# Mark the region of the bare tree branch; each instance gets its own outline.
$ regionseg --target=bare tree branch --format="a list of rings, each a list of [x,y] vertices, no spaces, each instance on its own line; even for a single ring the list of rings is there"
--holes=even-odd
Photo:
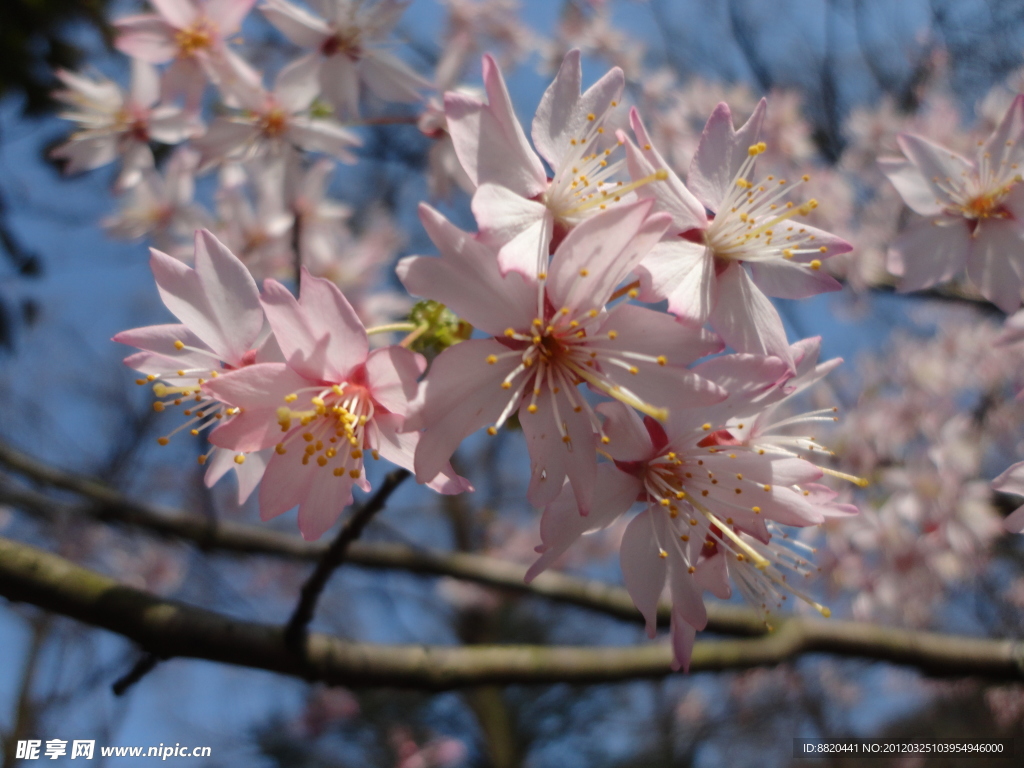
[[[131,500],[104,486],[52,469],[0,444],[0,462],[19,467],[25,474],[43,481],[54,480],[57,487],[79,487],[97,503],[85,507],[57,502],[40,493],[13,486],[0,475],[0,501],[48,520],[60,515],[88,516],[98,521],[114,523],[193,543],[203,550],[239,554],[260,554],[304,562],[318,562],[323,558],[328,546],[264,528],[228,521],[213,521],[204,517],[147,506]],[[628,621],[639,622],[643,620],[625,589],[594,581],[583,580],[553,571],[542,573],[528,586],[524,581],[526,566],[490,557],[458,552],[440,552],[394,544],[353,542],[345,558],[355,566],[377,569],[402,570],[423,575],[451,577],[507,591],[575,605]],[[708,605],[708,631],[729,635],[756,636],[766,633],[765,624],[753,611],[737,606],[714,603]],[[672,605],[666,601],[659,606],[659,621],[667,626]]]
[[[244,621],[130,588],[50,553],[0,537],[0,594],[12,601],[26,602],[130,638],[154,656],[204,659],[347,686],[387,686],[439,690],[491,684],[603,683],[669,675],[672,650],[664,643],[622,648],[511,646],[486,645],[462,647],[380,645],[348,642],[321,634],[310,634],[301,657],[286,649],[283,628]],[[690,671],[728,670],[779,664],[811,650],[909,665],[936,677],[977,675],[1007,680],[1024,680],[1024,642],[982,639],[888,628],[850,622],[797,618],[782,621],[778,629],[766,637],[695,643]]]
[[[312,620],[319,597],[334,571],[343,564],[350,545],[360,536],[362,531],[376,513],[383,509],[389,497],[410,474],[408,470],[400,469],[389,473],[384,482],[367,502],[354,508],[335,539],[326,550],[314,570],[301,589],[300,598],[285,628],[285,642],[293,652],[301,653],[309,624]]]

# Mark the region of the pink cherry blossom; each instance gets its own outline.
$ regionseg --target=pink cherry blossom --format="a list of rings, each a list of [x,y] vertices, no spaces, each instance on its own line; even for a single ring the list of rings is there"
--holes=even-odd
[[[967,275],[982,294],[1007,314],[1020,307],[1024,267],[1024,187],[1019,166],[1024,160],[1024,96],[1017,96],[993,133],[979,145],[973,160],[912,134],[901,134],[897,139],[906,159],[880,159],[879,164],[906,203],[919,217],[899,236],[889,249],[889,270],[900,278],[900,291],[920,290],[954,277],[966,267]]]
[[[155,382],[152,389],[159,399],[153,405],[158,412],[171,405],[186,405],[183,414],[191,418],[158,441],[165,446],[173,435],[188,428],[194,436],[212,425],[229,423],[237,412],[201,391],[201,386],[209,378],[258,362],[278,359],[280,354],[272,337],[264,330],[264,316],[255,282],[243,264],[206,229],[195,232],[195,267],[191,267],[153,248],[150,262],[162,301],[182,324],[152,326],[121,332],[113,340],[143,350],[124,359],[126,365],[147,375],[137,383]],[[268,456],[215,448],[199,459],[201,464],[209,463],[205,481],[209,487],[233,467],[238,475],[240,503],[247,498],[261,478]]]
[[[348,150],[361,144],[358,137],[335,120],[317,116],[310,110],[317,94],[315,84],[311,87],[307,75],[307,64],[300,60],[289,65],[278,73],[273,91],[267,91],[259,85],[237,79],[223,88],[242,109],[237,114],[216,119],[205,135],[195,142],[203,154],[202,166],[208,166],[226,159],[242,161],[266,155],[280,157],[293,148],[325,153],[345,162],[354,162],[355,158]]]
[[[418,478],[432,477],[467,435],[488,424],[491,435],[517,410],[531,457],[530,502],[541,507],[559,493],[564,477],[568,477],[585,511],[592,495],[598,440],[605,442],[598,418],[577,386],[585,381],[593,390],[663,419],[670,404],[698,405],[722,399],[721,390],[683,367],[692,361],[721,348],[714,336],[676,324],[670,316],[627,303],[606,307],[616,287],[660,237],[669,222],[665,215],[650,215],[650,200],[612,208],[576,226],[559,245],[542,280],[512,272],[501,275],[493,250],[456,228],[428,206],[421,205],[421,219],[442,257],[409,257],[399,262],[398,275],[410,293],[444,303],[459,316],[492,338],[468,340],[446,350],[436,359],[424,383],[421,405],[406,427],[425,430],[415,457]]]
[[[785,438],[775,430],[797,423],[835,417],[814,413],[767,425],[779,404],[821,379],[836,363],[816,365],[818,339],[795,344],[791,357],[798,361],[799,373],[792,379],[787,365],[778,359],[743,354],[718,357],[697,366],[695,371],[728,389],[728,399],[704,409],[675,409],[664,426],[615,402],[597,406],[604,418],[605,449],[615,463],[599,465],[593,505],[585,518],[569,484],[545,510],[541,525],[540,556],[527,573],[528,581],[547,568],[584,534],[608,527],[638,500],[648,506],[626,526],[619,555],[627,590],[646,620],[649,636],[655,636],[657,604],[667,579],[672,597],[672,639],[676,666],[687,667],[695,632],[707,623],[701,592],[706,589],[722,599],[730,596],[730,575],[746,598],[766,616],[792,594],[828,612],[787,581],[785,571],[807,575],[812,569],[797,545],[777,543],[788,538],[778,525],[805,527],[823,522],[826,517],[856,513],[853,507],[834,503],[837,493],[815,482],[827,471],[799,457],[797,451],[828,453],[811,438]]]
[[[206,211],[194,202],[195,174],[199,159],[199,154],[186,145],[176,149],[162,172],[148,168],[143,170],[141,180],[129,189],[121,199],[118,213],[101,221],[109,236],[129,240],[150,236],[153,246],[183,260],[190,260],[192,240],[196,229],[210,226],[210,218]]]
[[[159,98],[159,79],[154,66],[138,60],[132,62],[131,86],[127,92],[110,80],[89,78],[79,74],[61,70],[56,73],[67,88],[54,92],[54,98],[70,107],[59,116],[77,123],[79,127],[66,142],[52,151],[52,156],[67,161],[66,172],[71,173],[95,169],[119,158],[123,164],[117,185],[121,189],[132,186],[140,180],[144,169],[153,167],[153,156],[149,146],[150,140],[168,144],[178,144],[201,130],[199,122],[179,107],[171,105],[157,105]]]
[[[788,191],[797,185],[770,175],[759,181],[751,181],[755,160],[766,148],[758,139],[767,104],[762,99],[749,120],[738,130],[734,129],[729,106],[720,103],[708,121],[690,168],[687,187],[669,168],[652,144],[635,109],[630,118],[639,146],[628,143],[627,153],[633,178],[644,178],[657,169],[668,170],[667,183],[643,186],[637,193],[657,199],[658,209],[670,212],[674,220],[665,241],[656,246],[638,268],[644,300],[668,299],[669,310],[685,322],[701,326],[706,320],[736,351],[777,356],[792,363],[782,321],[768,297],[801,298],[841,288],[833,278],[820,271],[822,260],[851,250],[852,246],[835,236],[794,219],[808,214],[818,203],[812,199],[800,205],[782,202]]]
[[[282,188],[284,171],[280,162],[261,162],[257,160],[243,166],[232,163],[225,164],[220,175],[220,188],[217,194],[218,233],[239,257],[257,280],[269,277],[280,277],[294,274],[294,262],[291,233],[294,217],[285,205]]]
[[[401,60],[386,50],[383,44],[407,6],[395,0],[380,0],[369,4],[353,0],[328,0],[322,5],[328,19],[322,18],[285,0],[267,0],[259,9],[292,43],[314,51],[296,62],[310,86],[322,93],[344,119],[351,119],[359,116],[360,83],[378,97],[387,101],[416,102],[421,99],[420,91],[430,87],[429,83]]]
[[[260,490],[260,514],[265,521],[299,505],[299,528],[305,539],[316,539],[329,529],[352,498],[352,487],[369,490],[363,456],[382,457],[411,470],[419,434],[400,433],[426,362],[419,354],[395,346],[369,351],[367,332],[338,287],[303,270],[298,301],[283,285],[271,279],[264,282],[263,308],[286,361],[252,365],[205,382],[203,393],[242,411],[211,434],[213,444],[245,453],[274,447]],[[444,460],[426,482],[441,493],[460,493],[471,488]]]
[[[252,76],[252,69],[226,46],[226,40],[235,35],[256,0],[151,0],[158,14],[143,14],[121,18],[113,22],[118,34],[115,44],[119,50],[135,59],[156,64],[174,61],[164,76],[164,91],[168,97],[184,96],[188,109],[197,110],[208,78],[217,82],[243,71]]]
[[[581,94],[582,75],[579,50],[568,52],[556,77],[543,96],[533,121],[532,135],[537,154],[532,150],[512,108],[510,97],[498,66],[490,56],[483,56],[483,76],[488,103],[466,93],[450,92],[445,95],[445,114],[455,150],[466,174],[477,188],[471,204],[483,241],[497,249],[501,271],[515,271],[528,277],[544,271],[550,252],[572,227],[615,202],[629,191],[614,180],[623,164],[609,159],[618,142],[604,127],[610,112],[618,104],[624,85],[623,72],[616,67]],[[549,180],[541,158],[551,167],[553,175]]]

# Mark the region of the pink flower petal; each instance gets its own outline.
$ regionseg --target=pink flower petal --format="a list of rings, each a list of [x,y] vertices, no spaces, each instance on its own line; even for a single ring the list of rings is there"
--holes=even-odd
[[[112,337],[113,341],[144,350],[157,356],[163,361],[161,371],[170,371],[185,368],[202,368],[221,369],[216,353],[204,354],[186,348],[195,347],[200,350],[205,348],[205,344],[183,324],[168,324],[144,327],[123,331]],[[184,349],[179,350],[176,345],[178,341],[185,345]]]
[[[961,219],[944,218],[940,219],[919,219],[902,231],[890,245],[887,265],[890,272],[900,277],[899,291],[911,291],[920,290],[949,279],[964,270],[971,245],[970,234],[965,221]]]
[[[288,136],[301,148],[311,152],[322,152],[332,156],[345,163],[355,163],[357,158],[348,150],[361,145],[361,141],[357,135],[332,120],[295,117],[289,125]]]
[[[367,50],[360,62],[359,74],[371,92],[381,100],[408,103],[414,103],[423,99],[421,91],[431,88],[431,83],[419,75],[399,58],[382,50]]]
[[[673,660],[671,666],[674,671],[682,670],[688,674],[695,639],[696,629],[692,626],[680,615],[673,611],[671,623],[671,637],[673,653]]]
[[[977,225],[967,266],[968,276],[981,293],[1004,312],[1010,314],[1017,310],[1021,303],[1022,277],[1024,273],[1024,238],[1017,222],[1010,220],[987,219]]]
[[[199,230],[195,237],[195,268],[190,268],[179,261],[156,250],[151,251],[151,265],[161,297],[168,309],[226,362],[232,365],[240,365],[246,352],[251,349],[263,326],[263,313],[260,307],[257,287],[247,268],[208,230]]]
[[[323,20],[304,9],[283,0],[265,0],[259,9],[268,20],[273,25],[293,43],[304,48],[319,48],[332,34],[330,27]]]
[[[979,149],[979,157],[983,156],[987,158],[990,168],[996,169],[996,173],[1004,172],[1016,163],[1024,162],[1024,95],[1018,94],[1014,99],[1003,118],[991,135]]]
[[[158,101],[160,93],[160,79],[157,71],[150,63],[134,58],[131,62],[131,85],[130,94],[132,102],[139,107],[146,108],[152,107]]]
[[[561,490],[563,479],[569,477],[581,514],[585,515],[589,513],[593,498],[597,440],[587,414],[574,410],[564,391],[557,395],[545,390],[536,400],[537,411],[530,414],[526,408],[520,408],[519,416],[531,461],[531,480],[526,497],[534,507],[542,508],[554,499]],[[571,440],[565,443],[559,423]],[[557,400],[557,416],[554,408]]]
[[[536,286],[514,272],[502,277],[493,251],[456,227],[430,206],[420,204],[420,218],[428,234],[441,252],[441,258],[423,257],[408,257],[399,262],[397,273],[404,286],[413,295],[435,300],[449,306],[458,316],[487,333],[500,337],[507,328],[527,328],[537,312]]]
[[[661,550],[655,538],[654,527],[657,516],[648,510],[637,515],[625,529],[620,548],[620,563],[626,588],[632,600],[645,619],[648,637],[654,638],[657,628],[657,609],[667,576],[667,558],[660,555]]]
[[[597,412],[605,417],[603,429],[610,442],[601,446],[602,450],[607,452],[615,460],[628,462],[645,460],[653,457],[655,449],[643,422],[635,410],[618,401],[601,403],[596,408]]]
[[[225,404],[242,408],[242,412],[221,423],[210,435],[210,443],[242,452],[251,452],[275,445],[285,437],[277,420],[277,409],[287,404],[285,397],[309,386],[310,382],[296,373],[284,363],[258,363],[209,380],[203,386],[203,391]]]
[[[345,507],[353,502],[352,488],[358,482],[347,475],[337,476],[325,468],[316,467],[315,463],[310,461],[307,466],[314,466],[317,470],[307,475],[309,483],[301,500],[298,516],[298,526],[303,538],[308,541],[317,540],[336,523]]]
[[[156,15],[147,14],[123,18],[116,21],[114,26],[118,33],[115,43],[117,49],[130,57],[156,64],[168,62],[176,56],[178,48],[174,38],[175,29],[160,17]]]
[[[483,58],[483,79],[489,102],[485,104],[473,97],[455,92],[445,93],[445,111],[449,131],[458,157],[467,174],[475,185],[491,182],[504,186],[525,198],[535,197],[547,188],[547,178],[540,160],[530,147],[515,115],[510,98],[501,73],[493,59],[486,54]]]
[[[206,0],[206,12],[210,19],[216,23],[220,34],[224,37],[229,37],[239,31],[243,20],[253,7],[255,0]]]
[[[415,452],[421,436],[420,432],[400,432],[403,419],[395,414],[376,414],[372,423],[377,427],[377,449],[382,457],[403,468],[413,471]],[[472,484],[455,472],[450,463],[446,463],[438,474],[425,484],[433,490],[444,495],[455,495],[473,490]]]
[[[792,356],[781,319],[771,302],[755,285],[740,264],[732,263],[718,277],[718,299],[710,317],[712,327],[720,334],[724,341],[737,351],[776,356],[792,364]]]
[[[957,188],[963,184],[964,179],[972,175],[973,165],[965,158],[944,147],[912,134],[900,134],[897,138],[900,148],[920,172],[921,176],[931,189],[934,197],[945,205],[956,205],[956,201],[951,198],[947,190],[949,186],[948,180],[954,180]]]
[[[488,357],[509,351],[506,347],[491,338],[465,341],[447,349],[433,361],[429,376],[423,381],[420,405],[406,420],[405,430],[426,428],[416,452],[415,463],[417,482],[431,481],[443,468],[464,438],[486,425],[494,423],[507,403],[510,393],[501,387],[502,380],[521,362],[518,357],[500,359],[494,364],[487,364]]]
[[[291,62],[278,73],[274,88],[274,94],[284,110],[290,113],[295,113],[308,109],[320,92],[320,70],[322,60],[318,53],[314,52]]]
[[[479,186],[472,200],[472,210],[480,231],[481,240],[498,250],[498,262],[502,275],[512,270],[529,278],[536,276],[538,265],[547,263],[553,226],[553,216],[546,206],[536,201],[526,199],[503,187],[488,183]]]
[[[325,97],[335,109],[340,119],[352,119],[359,116],[359,84],[358,71],[355,64],[346,55],[331,56],[323,63],[320,74],[320,81],[322,90]]]
[[[898,158],[883,158],[878,160],[879,167],[896,189],[906,204],[914,211],[923,216],[936,216],[941,214],[949,202],[948,195],[938,197],[933,187],[914,163]]]
[[[993,480],[990,487],[995,491],[1018,496],[1024,496],[1024,462],[1020,462],[1012,465]]]
[[[595,483],[594,501],[589,515],[581,515],[571,486],[567,481],[558,496],[545,508],[540,525],[541,545],[536,549],[541,555],[528,570],[524,579],[528,584],[538,575],[549,567],[584,534],[605,529],[629,509],[642,487],[640,480],[618,470],[611,463],[598,465]]]
[[[668,578],[673,609],[673,617],[677,616],[696,629],[705,629],[707,622],[707,613],[702,597],[702,589],[688,569],[688,564],[674,551],[669,557],[669,573]],[[665,526],[667,536],[677,535],[669,526]]]
[[[705,127],[689,169],[688,186],[698,200],[711,210],[717,212],[719,205],[731,191],[734,179],[742,164],[748,157],[749,146],[757,143],[767,106],[766,99],[761,99],[750,118],[738,131],[733,128],[731,111],[725,103],[721,103],[715,108]]]
[[[601,312],[614,291],[661,237],[672,221],[667,214],[649,214],[654,201],[642,200],[634,203],[617,205],[587,219],[572,229],[557,249],[552,259],[546,293],[555,308],[569,307],[577,315],[593,309]]]
[[[300,460],[301,452],[291,451],[285,454],[273,454],[267,466],[259,491],[260,519],[266,521],[283,514],[296,506],[305,498],[306,492],[316,473],[321,469],[315,462],[311,461],[303,465]],[[346,481],[347,476],[338,480]]]
[[[638,266],[636,271],[641,283],[641,299],[650,303],[668,298],[668,310],[687,325],[700,326],[706,322],[717,297],[717,288],[715,280],[713,251],[703,245],[679,239],[663,241],[655,245]]]
[[[709,223],[704,205],[689,191],[653,145],[636,109],[632,108],[630,112],[630,121],[639,146],[627,140],[626,145],[627,163],[631,177],[636,180],[647,177],[662,168],[669,174],[666,180],[644,185],[636,191],[640,197],[652,197],[657,201],[655,210],[671,213],[673,220],[673,235],[695,229],[706,229]]]
[[[264,284],[263,306],[276,338],[290,366],[297,372],[313,381],[328,381],[340,383],[346,380],[355,367],[366,361],[369,347],[365,330],[356,313],[336,285],[326,279],[313,277],[303,268],[301,277],[300,296],[298,302],[285,287],[276,281],[267,279]]]
[[[178,28],[187,28],[201,15],[199,9],[192,0],[150,0],[153,6],[168,23]]]
[[[554,168],[560,167],[571,140],[586,137],[592,122],[588,115],[595,115],[595,120],[601,120],[606,112],[612,108],[612,103],[620,100],[625,82],[622,70],[615,66],[581,96],[582,73],[579,50],[571,50],[566,54],[555,78],[546,90],[537,109],[532,126],[532,138],[538,152]]]
[[[807,266],[791,262],[773,261],[767,262],[750,262],[750,275],[753,282],[766,296],[789,299],[801,299],[827,292],[840,291],[843,285],[824,271],[811,269]]]
[[[418,389],[417,381],[426,368],[426,361],[423,356],[398,346],[390,346],[372,351],[366,361],[367,385],[373,399],[393,414],[404,418],[408,412],[410,404],[416,397]]]

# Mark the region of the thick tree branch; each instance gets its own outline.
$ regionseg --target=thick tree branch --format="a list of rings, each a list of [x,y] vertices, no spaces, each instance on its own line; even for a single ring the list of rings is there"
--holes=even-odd
[[[293,652],[301,653],[309,624],[313,618],[319,597],[334,571],[343,564],[350,546],[360,536],[362,531],[376,513],[383,509],[389,497],[410,474],[409,470],[401,469],[390,473],[371,498],[365,503],[354,508],[334,540],[323,554],[316,567],[301,589],[300,598],[285,628],[285,642]]]
[[[133,589],[44,551],[0,537],[0,594],[10,600],[25,602],[125,636],[156,656],[204,659],[347,686],[390,686],[438,690],[492,684],[603,683],[669,675],[671,652],[666,643],[620,648],[517,646],[388,646],[348,642],[321,634],[310,634],[303,655],[292,654],[286,647],[283,628],[239,620]],[[772,634],[759,638],[695,643],[690,671],[727,670],[779,664],[811,650],[909,665],[936,677],[977,675],[1007,680],[1024,679],[1024,642],[970,638],[819,619],[788,619]]]
[[[57,502],[42,494],[14,486],[0,478],[0,501],[46,519],[61,515],[89,516],[98,521],[114,523],[193,543],[203,550],[240,554],[260,554],[304,562],[320,562],[328,546],[264,528],[228,521],[216,522],[194,515],[145,506],[117,494],[104,486],[96,504],[84,507]],[[346,561],[364,568],[406,571],[427,576],[446,576],[512,592],[575,605],[628,621],[639,622],[643,620],[624,589],[595,581],[588,581],[552,571],[541,574],[529,586],[523,581],[526,568],[519,564],[485,556],[454,552],[440,552],[395,544],[353,542],[347,552]],[[713,603],[708,606],[708,631],[732,635],[753,636],[765,634],[765,624],[753,611],[737,606]],[[659,622],[668,625],[671,605],[666,601],[659,606]],[[0,461],[12,451],[0,444]],[[18,454],[24,467],[29,459]]]

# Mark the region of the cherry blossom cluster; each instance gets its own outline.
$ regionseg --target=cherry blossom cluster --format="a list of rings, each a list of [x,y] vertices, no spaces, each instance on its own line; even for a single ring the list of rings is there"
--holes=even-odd
[[[142,349],[126,361],[153,384],[157,410],[179,405],[188,419],[176,428],[197,435],[210,427],[207,483],[236,468],[243,500],[259,484],[260,511],[265,520],[299,506],[299,527],[305,538],[319,538],[351,501],[353,487],[370,490],[365,460],[383,458],[414,471],[418,481],[446,494],[471,490],[448,461],[469,434],[483,428],[493,435],[512,418],[521,427],[530,456],[529,501],[545,510],[535,576],[585,532],[603,527],[639,501],[649,507],[630,524],[621,551],[627,586],[653,629],[652,612],[667,578],[672,586],[675,663],[686,666],[695,631],[707,622],[700,593],[729,594],[729,575],[765,615],[793,594],[828,612],[792,581],[814,572],[803,550],[787,546],[783,526],[809,526],[854,511],[818,482],[826,470],[800,456],[830,453],[812,438],[788,435],[783,428],[806,422],[836,420],[833,408],[790,419],[773,419],[774,407],[822,377],[835,364],[819,365],[816,340],[789,346],[779,316],[764,293],[794,297],[836,289],[838,284],[819,270],[823,260],[850,249],[846,242],[802,221],[818,203],[786,199],[801,182],[754,175],[765,102],[738,132],[725,105],[715,108],[697,150],[685,185],[654,148],[636,110],[629,112],[633,135],[605,129],[622,96],[624,76],[616,67],[584,92],[579,52],[570,51],[536,111],[529,145],[496,62],[483,57],[485,100],[462,91],[445,94],[443,114],[455,156],[474,191],[471,205],[480,232],[467,234],[424,203],[419,218],[441,256],[410,256],[398,263],[398,276],[411,295],[443,305],[482,336],[446,345],[432,362],[408,348],[415,337],[437,333],[428,321],[399,344],[370,350],[368,334],[395,330],[395,325],[367,329],[336,284],[302,270],[297,300],[281,282],[266,278],[261,292],[247,266],[207,229],[196,232],[192,267],[156,249],[150,261],[164,302],[182,324],[125,331],[116,340]],[[695,361],[722,351],[728,343],[736,352],[689,368]],[[668,314],[640,304],[668,298]]]
[[[124,331],[115,340],[140,349],[125,360],[154,391],[156,411],[180,408],[183,418],[159,442],[184,431],[211,442],[201,457],[209,486],[234,469],[241,501],[259,489],[260,514],[267,520],[297,507],[301,535],[315,540],[333,526],[356,488],[371,490],[368,464],[381,458],[414,473],[417,481],[447,495],[472,490],[449,462],[476,431],[521,430],[530,457],[528,500],[543,513],[532,578],[559,560],[583,535],[615,525],[637,503],[644,509],[625,525],[619,555],[627,588],[654,634],[656,605],[668,585],[676,664],[686,666],[695,632],[706,625],[703,591],[727,598],[733,585],[766,616],[792,597],[829,612],[801,582],[815,573],[807,530],[857,511],[848,498],[818,482],[826,473],[862,486],[860,478],[830,468],[832,452],[803,427],[837,420],[835,404],[792,413],[837,361],[820,363],[818,339],[791,343],[773,298],[800,299],[870,282],[883,259],[903,290],[930,288],[965,271],[978,292],[1008,313],[1019,307],[1024,269],[1018,207],[1024,96],[1003,100],[971,159],[908,131],[890,143],[905,156],[877,162],[877,115],[861,114],[839,168],[810,167],[814,149],[795,94],[773,92],[770,99],[661,72],[626,91],[643,62],[601,7],[565,16],[557,41],[539,41],[525,34],[508,2],[450,2],[446,46],[431,75],[418,72],[391,50],[391,33],[406,6],[394,1],[325,0],[313,10],[285,0],[265,0],[257,9],[297,53],[269,80],[248,61],[239,40],[255,0],[152,0],[156,12],[116,20],[117,47],[132,58],[129,88],[99,77],[63,72],[58,96],[79,128],[53,153],[74,173],[116,162],[120,211],[105,223],[115,237],[151,239],[151,265],[162,300],[179,323]],[[361,213],[356,237],[352,209],[328,194],[336,163],[356,164],[367,126],[394,120],[416,126],[428,140],[428,188],[437,196],[465,191],[476,231],[466,231],[424,202],[418,219],[439,254],[406,256],[397,263],[397,283],[387,271],[404,240],[387,213]],[[512,64],[532,49],[556,70],[527,130],[518,118],[498,60]],[[890,476],[876,514],[888,520],[923,499]],[[959,525],[957,495],[981,468],[977,458],[928,514]],[[942,450],[954,427],[925,435],[935,446],[926,469],[939,485],[957,462]],[[459,82],[484,41],[499,52],[482,56],[482,90]],[[583,52],[618,64],[585,89]],[[998,478],[996,489],[1024,495],[1024,473],[1017,464]],[[875,259],[850,261],[852,245],[834,232],[863,234]],[[980,551],[991,536],[990,512],[978,514],[971,547]],[[212,207],[196,191],[206,174],[217,176]],[[900,198],[915,218],[899,233]],[[1016,316],[1005,331],[1011,343],[1024,321]],[[746,118],[738,128],[726,99]],[[1019,531],[1023,512],[1006,523]],[[893,426],[873,424],[875,438]]]

